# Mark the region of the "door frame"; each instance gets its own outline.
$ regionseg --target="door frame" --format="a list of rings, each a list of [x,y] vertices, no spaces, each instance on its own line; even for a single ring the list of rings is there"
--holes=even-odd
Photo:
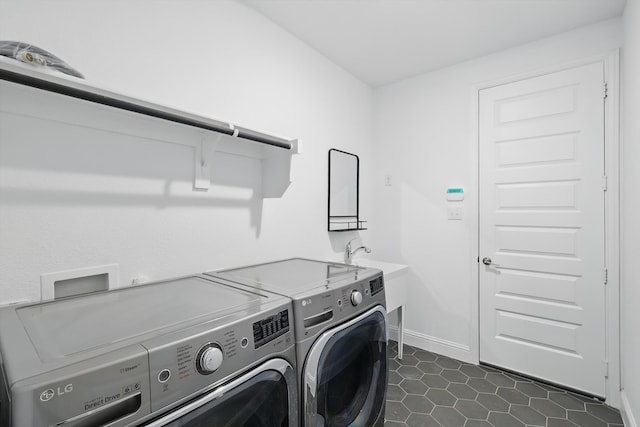
[[[472,87],[472,118],[471,161],[470,170],[472,171],[470,183],[472,190],[469,195],[472,212],[470,219],[471,224],[471,290],[470,355],[475,363],[480,362],[479,293],[479,198],[479,95],[480,90],[515,82],[598,62],[602,62],[604,66],[604,77],[607,84],[607,99],[604,106],[605,118],[605,172],[607,176],[607,190],[605,194],[605,263],[608,273],[605,295],[605,318],[606,324],[605,353],[608,364],[608,375],[606,379],[605,396],[608,405],[620,408],[620,383],[621,379],[620,344],[620,234],[620,202],[619,198],[620,186],[620,131],[619,126],[620,108],[619,73],[620,49],[610,52],[533,71],[477,84]]]

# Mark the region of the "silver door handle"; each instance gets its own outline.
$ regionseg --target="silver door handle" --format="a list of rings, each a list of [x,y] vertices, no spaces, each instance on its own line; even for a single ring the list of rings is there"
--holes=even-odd
[[[500,267],[500,264],[494,263],[492,262],[491,258],[487,257],[484,257],[482,260],[483,264],[484,264],[488,266]]]

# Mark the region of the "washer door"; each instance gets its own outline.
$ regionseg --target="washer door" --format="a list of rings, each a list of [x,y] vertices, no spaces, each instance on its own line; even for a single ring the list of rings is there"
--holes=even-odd
[[[307,356],[304,372],[304,418],[306,427],[326,426],[331,427],[358,426],[382,426],[384,422],[384,411],[388,378],[387,315],[384,307],[377,307],[364,314],[323,334],[312,347]]]
[[[298,425],[297,392],[295,381],[295,372],[289,363],[282,359],[274,359],[229,383],[223,385],[189,403],[144,426],[151,427],[196,427],[205,426],[228,427],[293,427]]]

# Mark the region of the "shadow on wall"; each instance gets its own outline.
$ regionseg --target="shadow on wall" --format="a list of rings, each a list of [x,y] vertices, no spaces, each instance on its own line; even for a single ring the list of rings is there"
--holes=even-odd
[[[259,237],[263,205],[262,192],[262,162],[258,159],[219,152],[215,152],[210,168],[211,187],[207,190],[193,190],[196,156],[194,147],[187,145],[193,141],[201,141],[202,133],[186,126],[170,125],[159,120],[102,107],[80,110],[76,104],[73,114],[61,113],[41,108],[27,115],[19,112],[3,112],[0,116],[0,206],[34,206],[120,208],[150,207],[160,210],[188,208],[249,210],[250,226]],[[68,111],[67,99],[59,106]]]

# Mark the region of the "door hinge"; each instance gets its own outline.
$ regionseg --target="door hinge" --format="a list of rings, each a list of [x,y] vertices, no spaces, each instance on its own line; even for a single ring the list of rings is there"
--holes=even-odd
[[[608,85],[605,81],[605,83],[603,83],[603,99],[606,99],[608,96]]]
[[[606,267],[603,272],[603,279],[604,285],[607,285],[608,283],[608,270]]]
[[[604,374],[605,378],[608,378],[609,376],[609,364],[608,360],[605,359],[603,362]]]
[[[602,187],[603,191],[607,191],[608,189],[608,178],[605,174],[602,178]]]

